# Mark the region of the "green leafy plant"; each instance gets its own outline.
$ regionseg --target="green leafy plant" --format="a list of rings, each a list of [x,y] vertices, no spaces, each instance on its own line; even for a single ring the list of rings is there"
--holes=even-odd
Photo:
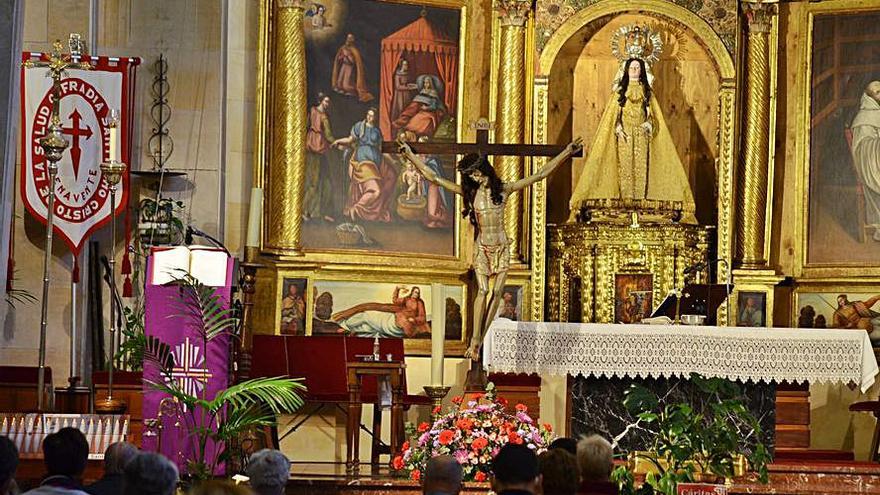
[[[157,365],[163,380],[146,382],[154,389],[169,395],[176,404],[180,422],[187,431],[196,456],[187,460],[187,474],[195,480],[208,479],[216,470],[217,466],[234,458],[234,441],[253,428],[275,426],[277,415],[290,413],[301,407],[304,402],[300,395],[306,390],[300,379],[281,377],[252,379],[233,385],[209,399],[205,387],[196,395],[188,394],[177,380],[171,379],[174,362],[170,346],[152,335],[144,338],[144,359]],[[204,285],[187,273],[176,279],[183,293],[178,303],[178,311],[173,317],[198,322],[198,332],[205,349],[210,341],[225,335],[232,336],[237,323],[233,310],[226,307],[213,288]]]
[[[647,461],[657,471],[647,473],[643,485],[636,490],[633,473],[623,465],[614,471],[613,477],[619,484],[623,494],[661,493],[669,495],[674,494],[678,483],[717,477],[733,478],[737,458],[744,447],[737,425],[744,425],[753,431],[756,441],[747,458],[752,470],[757,473],[761,482],[766,483],[768,477],[766,464],[771,458],[760,438],[761,429],[757,420],[745,406],[740,388],[735,383],[719,378],[707,378],[692,374],[691,381],[699,393],[704,396],[707,407],[699,412],[690,403],[665,403],[649,390],[639,385],[632,385],[625,393],[624,405],[642,426],[656,432],[647,453],[631,453],[632,458]]]
[[[123,308],[123,324],[120,330],[122,337],[118,352],[115,357],[115,361],[122,364],[123,367],[132,371],[138,371],[142,369],[146,339],[144,328],[144,309],[142,304],[136,304],[132,306]]]

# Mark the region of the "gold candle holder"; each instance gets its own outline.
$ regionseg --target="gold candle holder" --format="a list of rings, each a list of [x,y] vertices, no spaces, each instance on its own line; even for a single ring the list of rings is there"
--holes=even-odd
[[[432,399],[433,409],[439,411],[436,413],[432,413],[432,418],[435,418],[441,415],[440,411],[437,409],[442,407],[442,401],[451,389],[449,386],[424,386],[425,394]]]

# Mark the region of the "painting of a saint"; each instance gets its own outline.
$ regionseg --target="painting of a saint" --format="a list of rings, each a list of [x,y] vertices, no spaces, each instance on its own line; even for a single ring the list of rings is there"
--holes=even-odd
[[[649,274],[616,274],[615,279],[615,311],[614,322],[623,324],[640,323],[643,318],[649,317],[653,309],[653,276]]]
[[[502,296],[502,300],[497,313],[496,318],[506,318],[514,321],[518,321],[522,319],[522,306],[523,286],[505,286]]]
[[[880,31],[880,11],[855,14],[817,14],[814,19],[811,53],[810,94],[809,120],[810,126],[807,246],[806,266],[876,265],[880,255],[880,60],[876,47]]]
[[[393,127],[396,131],[395,134],[406,132],[419,137],[425,136],[430,137],[434,135],[435,131],[447,113],[446,107],[442,99],[443,91],[443,84],[439,77],[431,75],[420,75],[417,80],[418,93],[400,113],[393,123]]]
[[[307,279],[294,278],[292,279],[284,279],[282,286],[280,333],[287,335],[305,335],[305,330],[306,314],[305,291]]]
[[[306,35],[307,90],[310,102],[308,163],[302,240],[304,251],[354,251],[379,254],[396,253],[452,258],[459,253],[455,227],[460,220],[453,197],[431,185],[394,154],[381,154],[381,143],[395,140],[402,131],[412,139],[426,138],[439,143],[456,141],[461,124],[457,119],[459,95],[459,50],[461,42],[462,9],[404,3],[363,0],[336,0],[332,2],[310,3],[303,22]],[[434,156],[427,159],[440,176],[454,177],[455,156]],[[329,105],[322,105],[322,95],[329,95]]]
[[[417,285],[409,289],[403,286],[397,286],[391,296],[391,304],[381,303],[364,303],[333,315],[332,320],[336,321],[348,332],[354,335],[372,337],[416,337],[426,333],[430,334],[431,330],[427,323],[425,304],[421,297],[421,290]]]
[[[759,292],[740,292],[737,297],[737,302],[738,306],[737,313],[737,326],[746,327],[763,327],[766,323],[765,317],[766,309],[766,294]]]
[[[859,330],[865,331],[876,348],[880,343],[880,300],[880,295],[869,293],[798,293],[798,307],[797,326],[803,328],[833,328]]]
[[[642,26],[623,26],[614,41],[613,50],[620,54],[621,64],[613,84],[613,90],[601,118],[582,173],[572,194],[570,204],[572,221],[576,217],[584,200],[603,199],[672,201],[681,203],[684,215],[683,222],[695,223],[695,203],[686,170],[679,156],[657,100],[653,93],[654,80],[650,65],[659,59],[659,44],[654,37],[659,35]]]
[[[355,36],[349,32],[346,36],[345,42],[337,51],[334,61],[332,77],[333,91],[348,96],[357,97],[360,102],[369,102],[375,98],[366,88],[366,76],[364,63],[360,51],[355,45]]]

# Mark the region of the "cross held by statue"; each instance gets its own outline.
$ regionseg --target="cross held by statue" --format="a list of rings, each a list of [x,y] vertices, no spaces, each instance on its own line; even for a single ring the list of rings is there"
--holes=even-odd
[[[473,126],[476,130],[476,141],[472,143],[418,143],[410,142],[413,151],[418,154],[441,155],[461,155],[472,153],[488,156],[553,157],[565,150],[566,145],[517,144],[499,143],[489,143],[489,134],[491,127],[486,119],[479,119]],[[398,145],[396,141],[384,141],[382,145],[382,153],[396,154],[398,150]],[[583,149],[572,154],[572,157],[583,157]]]

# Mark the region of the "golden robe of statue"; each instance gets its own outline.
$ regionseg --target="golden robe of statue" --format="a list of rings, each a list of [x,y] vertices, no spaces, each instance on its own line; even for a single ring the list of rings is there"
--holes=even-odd
[[[687,174],[677,152],[657,101],[652,93],[644,63],[641,59],[631,58],[623,64],[622,76],[615,85],[615,89],[600,120],[594,141],[587,150],[588,156],[570,202],[573,220],[584,200],[599,199],[648,200],[682,202],[683,222],[696,223],[694,216],[695,205]]]

